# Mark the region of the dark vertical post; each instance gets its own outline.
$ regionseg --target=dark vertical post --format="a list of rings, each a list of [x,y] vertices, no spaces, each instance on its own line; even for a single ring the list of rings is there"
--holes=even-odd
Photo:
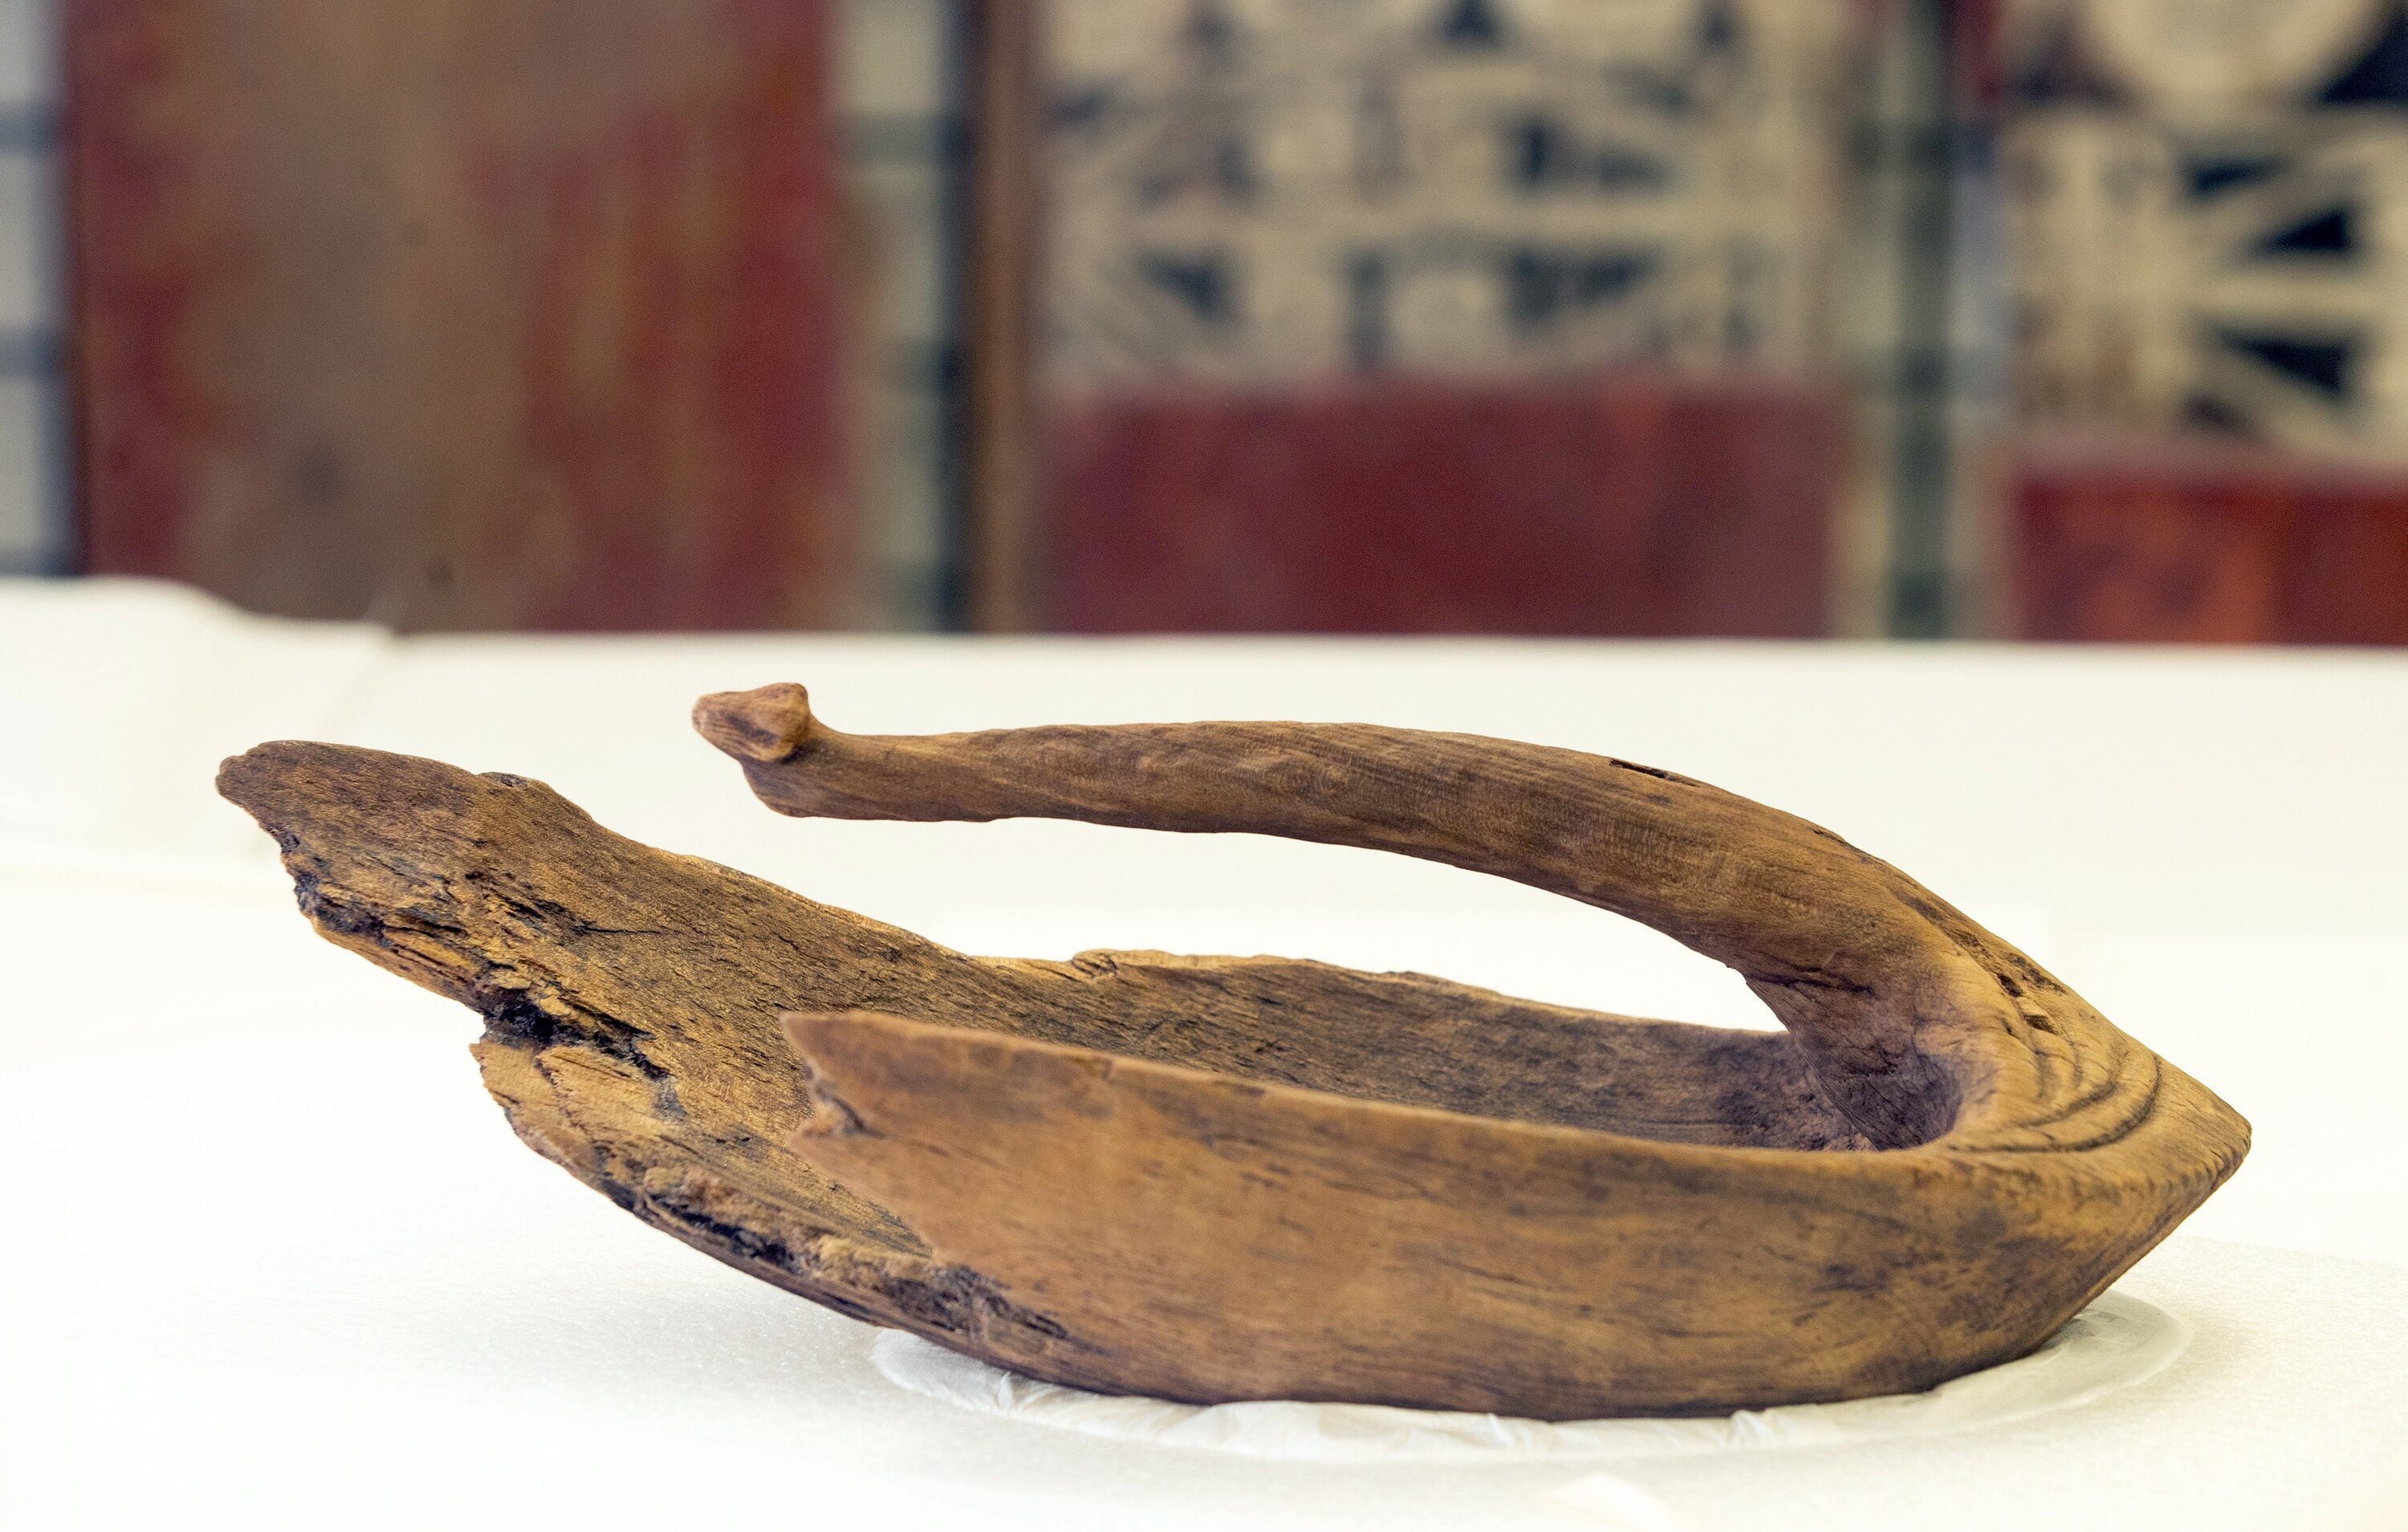
[[[963,619],[975,631],[1021,633],[1043,626],[1044,603],[1037,563],[1036,299],[1040,93],[1037,0],[968,0],[966,19],[971,99],[968,271],[963,285],[965,349],[966,513],[963,528]]]
[[[1894,637],[1942,637],[1953,633],[1957,616],[1949,568],[1948,541],[1953,479],[1951,427],[1954,202],[1956,164],[1953,0],[1897,0],[1903,8],[1897,41],[1905,85],[1892,144],[1899,173],[1899,320],[1892,379],[1894,420],[1887,626]]]

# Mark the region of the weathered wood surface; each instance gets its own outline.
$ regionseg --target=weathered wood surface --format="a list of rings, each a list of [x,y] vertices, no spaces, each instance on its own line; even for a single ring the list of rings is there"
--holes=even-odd
[[[2031,1349],[2157,1240],[2238,1166],[2248,1128],[2222,1101],[2119,1032],[2028,960],[1890,867],[1806,823],[1670,773],[1531,744],[1350,725],[1239,723],[1038,729],[926,738],[850,737],[816,722],[798,686],[705,698],[696,722],[786,813],[926,820],[1040,815],[1191,831],[1253,831],[1398,851],[1517,879],[1640,919],[1738,968],[1788,1030],[1758,1034],[1574,1012],[1412,975],[1371,975],[1292,960],[1092,952],[1068,963],[972,958],[710,864],[628,842],[538,783],[339,746],[280,742],[229,761],[220,785],[279,838],[306,911],[330,939],[485,1013],[484,1077],[525,1141],[649,1223],[779,1286],[1025,1372],[1089,1388],[1200,1400],[1267,1397],[1366,1400],[1555,1417],[1716,1410],[1916,1389]]]

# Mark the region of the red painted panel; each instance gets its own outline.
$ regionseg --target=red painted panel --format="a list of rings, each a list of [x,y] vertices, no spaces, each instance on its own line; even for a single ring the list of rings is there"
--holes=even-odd
[[[2408,643],[2408,471],[2378,471],[2219,451],[2185,454],[2163,452],[2037,454],[2015,465],[2012,489],[2020,550],[2017,587],[2020,633],[2033,638],[2155,642]]]
[[[2408,645],[2408,475],[2379,489],[2306,506],[2293,525],[2294,543],[2285,565],[2281,598],[2286,637],[2304,642],[2381,645]]]
[[[408,627],[779,627],[843,620],[854,592],[842,261],[826,7],[812,0],[74,0],[70,7],[71,154],[85,548],[91,568],[185,578],[266,610],[383,618]]]
[[[1830,526],[1842,453],[1839,401],[1813,389],[1595,379],[1505,384],[1388,380],[1306,393],[1121,396],[1057,409],[1051,422],[1046,533],[1056,624],[1076,631],[1241,631],[1805,636],[1825,632]]]

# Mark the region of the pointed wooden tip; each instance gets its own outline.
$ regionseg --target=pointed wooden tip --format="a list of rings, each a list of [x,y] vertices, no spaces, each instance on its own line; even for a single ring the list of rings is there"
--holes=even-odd
[[[1089,1049],[979,1028],[915,1019],[882,1010],[855,1009],[781,1013],[779,1022],[803,1076],[810,1109],[787,1146],[814,1161],[851,1156],[863,1145],[830,1143],[832,1139],[882,1138],[890,1126],[911,1138],[936,1121],[951,1131],[975,1122],[999,1132],[1032,1110],[1040,1114],[1076,1095],[1083,1104],[1065,1107],[1075,1115],[1093,1108],[1085,1098],[1114,1074],[1166,1069],[1208,1090],[1232,1088],[1253,1096],[1260,1089],[1194,1069],[1151,1065]]]
[[[264,822],[270,814],[308,793],[311,785],[339,775],[350,763],[342,747],[300,740],[267,741],[222,761],[214,782],[219,795]]]
[[[837,1091],[827,1074],[843,1067],[845,1041],[859,1031],[862,1017],[869,1017],[869,1011],[786,1011],[777,1020],[804,1073],[804,1091],[810,1095],[811,1111],[787,1140],[787,1148],[810,1157],[811,1139],[828,1139],[865,1131],[861,1116]]]
[[[398,842],[427,833],[430,817],[437,821],[465,810],[482,781],[519,782],[517,778],[480,779],[458,767],[421,758],[318,741],[268,741],[222,762],[214,783],[220,795],[245,810],[289,852],[298,840],[319,838],[345,845],[371,840]]]
[[[710,694],[696,701],[692,715],[695,727],[718,749],[740,761],[767,764],[789,759],[803,749],[814,726],[806,689],[798,683],[781,682],[748,691]]]

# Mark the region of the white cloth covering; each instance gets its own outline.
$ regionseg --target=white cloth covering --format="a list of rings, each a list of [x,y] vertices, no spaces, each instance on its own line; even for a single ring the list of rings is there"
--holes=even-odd
[[[2089,1402],[2156,1375],[2178,1356],[2189,1339],[2184,1322],[2125,1293],[2106,1294],[2029,1356],[1946,1382],[1924,1393],[1751,1410],[1712,1418],[1627,1418],[1551,1423],[1490,1414],[1287,1400],[1195,1405],[1148,1397],[1101,1395],[1020,1376],[898,1331],[879,1334],[870,1353],[881,1374],[900,1386],[968,1410],[1127,1442],[1315,1463],[1476,1463],[1528,1459],[1616,1461],[1757,1450],[1890,1442],[1993,1427]]]
[[[2408,1525],[2391,1483],[2408,1410],[2408,1125],[2396,1104],[2408,1060],[2408,1000],[2396,981],[2408,925],[2408,657],[2383,654],[1476,642],[1102,641],[781,637],[671,639],[394,638],[366,627],[263,622],[158,585],[0,583],[0,1133],[13,1175],[0,1282],[0,1526],[620,1527],[851,1523],[988,1527],[1670,1527],[2231,1528]],[[1967,906],[2254,1119],[2259,1140],[2241,1176],[2117,1289],[2186,1324],[2194,1342],[2157,1375],[2082,1404],[1929,1438],[1611,1462],[1296,1463],[1106,1440],[968,1412],[895,1386],[872,1366],[866,1328],[749,1281],[638,1225],[514,1143],[463,1052],[476,1019],[311,938],[261,835],[208,788],[215,760],[266,737],[337,738],[539,777],[638,838],[710,856],[969,949],[1058,956],[1092,945],[1280,952],[1431,971],[1572,1004],[1766,1025],[1728,974],[1597,912],[1440,867],[1253,838],[1171,838],[1030,822],[986,826],[802,823],[767,815],[683,720],[695,694],[794,679],[839,728],[915,732],[1063,720],[1269,716],[1364,719],[1549,740],[1678,768],[1821,821]]]

